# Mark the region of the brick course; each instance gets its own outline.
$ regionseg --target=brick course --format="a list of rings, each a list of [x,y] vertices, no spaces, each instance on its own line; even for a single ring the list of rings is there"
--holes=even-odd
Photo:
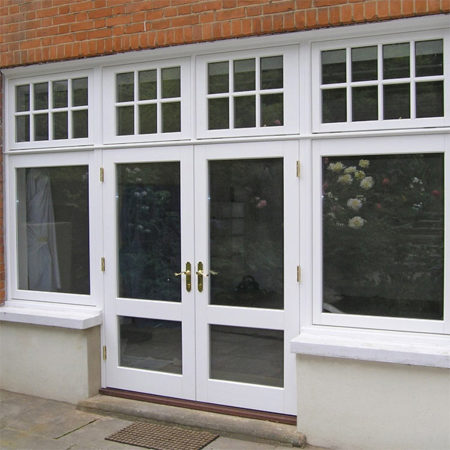
[[[100,55],[142,49],[264,34],[270,34],[391,19],[419,15],[446,13],[450,12],[450,0],[217,0],[3,0],[0,9],[0,68]]]

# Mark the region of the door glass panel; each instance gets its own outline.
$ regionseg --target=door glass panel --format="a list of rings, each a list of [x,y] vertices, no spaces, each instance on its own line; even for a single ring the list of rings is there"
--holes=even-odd
[[[215,325],[210,325],[210,378],[280,387],[283,387],[283,351],[284,347],[283,338],[283,331]]]
[[[120,341],[120,365],[127,367],[179,374],[182,374],[182,357],[181,322],[121,316],[119,319]]]
[[[283,309],[283,164],[281,157],[272,159],[221,160],[209,162],[210,224],[210,269],[219,274],[210,276],[210,304],[247,307]]]
[[[178,162],[165,162],[163,163],[121,164],[117,166],[118,188],[117,201],[118,221],[119,293],[121,297],[181,302],[181,280],[173,275],[180,270],[181,265],[180,214],[180,167]]]

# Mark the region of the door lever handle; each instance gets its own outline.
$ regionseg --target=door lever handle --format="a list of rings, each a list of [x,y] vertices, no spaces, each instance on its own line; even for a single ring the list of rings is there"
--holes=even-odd
[[[179,276],[184,275],[186,276],[186,288],[187,292],[190,292],[192,287],[192,281],[191,264],[192,263],[188,262],[186,264],[186,270],[178,273],[174,273],[174,276],[179,277]]]
[[[206,276],[203,271],[203,264],[200,260],[200,262],[198,262],[196,274],[197,276],[197,287],[199,292],[202,292],[203,290],[203,276]]]

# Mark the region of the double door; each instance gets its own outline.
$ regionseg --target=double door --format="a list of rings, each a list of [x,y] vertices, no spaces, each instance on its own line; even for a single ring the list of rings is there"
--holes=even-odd
[[[103,163],[105,174],[104,190],[105,282],[105,329],[108,352],[105,380],[108,387],[245,408],[291,414],[295,414],[295,356],[289,352],[289,342],[298,332],[298,183],[295,172],[297,142],[222,144],[105,151]]]

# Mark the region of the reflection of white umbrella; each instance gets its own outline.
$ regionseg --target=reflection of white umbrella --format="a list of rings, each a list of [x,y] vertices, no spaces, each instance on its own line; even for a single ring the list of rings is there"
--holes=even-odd
[[[61,288],[56,242],[56,231],[50,183],[50,179],[46,170],[39,168],[33,168],[28,170],[27,179],[27,238],[28,260],[28,289],[43,291],[54,291]]]

